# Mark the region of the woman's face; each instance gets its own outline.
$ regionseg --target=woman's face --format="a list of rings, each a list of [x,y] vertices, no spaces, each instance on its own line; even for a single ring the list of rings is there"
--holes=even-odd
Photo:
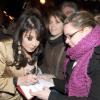
[[[52,16],[50,17],[49,26],[49,30],[52,36],[56,37],[61,35],[62,33],[63,35],[63,23],[58,17]]]
[[[31,52],[35,51],[35,49],[39,46],[39,42],[40,43],[37,39],[36,33],[37,34],[35,30],[34,29],[30,31],[24,33],[22,39],[22,47],[26,50],[24,51]]]
[[[72,25],[72,23],[67,23],[69,24],[65,24],[64,27],[64,32],[66,39],[65,41],[67,45],[68,44],[70,47],[74,47],[85,35],[84,33],[83,35],[83,29],[81,28],[77,28]]]

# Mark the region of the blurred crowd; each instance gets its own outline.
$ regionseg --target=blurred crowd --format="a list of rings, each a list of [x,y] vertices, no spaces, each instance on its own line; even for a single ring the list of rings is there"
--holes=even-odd
[[[49,88],[47,87],[40,91],[35,93],[30,90],[30,94],[35,97],[31,100],[100,100],[100,77],[99,79],[100,73],[100,12],[96,12],[94,13],[91,11],[79,8],[77,3],[69,1],[65,1],[58,6],[52,6],[47,9],[43,14],[38,8],[30,6],[26,6],[23,10],[19,17],[16,19],[8,14],[4,11],[0,10],[0,100],[27,100],[17,89],[17,85],[32,85],[37,83],[39,79],[43,79],[53,83],[54,87]]]

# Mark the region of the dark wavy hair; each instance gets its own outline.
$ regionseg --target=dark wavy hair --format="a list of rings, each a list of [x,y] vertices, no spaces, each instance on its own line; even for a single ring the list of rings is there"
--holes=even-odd
[[[49,25],[50,19],[52,16],[55,17],[56,21],[58,17],[62,23],[63,21],[63,24],[66,17],[62,12],[60,8],[58,7],[53,7],[48,11],[47,16],[45,22],[47,30],[49,30]]]
[[[45,38],[46,29],[44,23],[39,15],[35,13],[34,12],[32,9],[27,9],[29,10],[25,10],[21,15],[16,23],[15,29],[14,32],[13,48],[14,52],[14,61],[13,65],[15,65],[17,69],[20,69],[21,67],[25,67],[27,63],[32,64],[34,64],[38,58],[39,54],[42,52],[43,46],[43,45]],[[40,44],[37,49],[33,52],[32,53],[32,61],[30,62],[28,62],[28,60],[25,55],[24,52],[21,51],[21,53],[19,53],[19,48],[21,48],[22,38],[24,32],[26,32],[26,33],[31,30],[34,29],[36,30],[37,38],[37,40],[40,41]],[[19,44],[20,42],[20,46]]]
[[[66,16],[62,13],[63,12],[59,9],[61,8],[54,8],[56,7],[52,8],[50,12],[48,14],[48,19],[49,21],[51,16],[58,17],[63,23]]]

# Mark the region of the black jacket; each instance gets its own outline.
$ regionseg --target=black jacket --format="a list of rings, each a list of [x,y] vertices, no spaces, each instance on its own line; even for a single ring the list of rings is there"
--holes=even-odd
[[[97,47],[96,47],[93,54],[91,59],[90,60],[88,70],[88,74],[90,77],[92,81],[92,83],[90,91],[88,97],[73,97],[75,96],[71,97],[70,97],[65,94],[64,93],[64,88],[66,81],[66,80],[63,80],[54,79],[55,89],[59,91],[60,92],[62,93],[59,93],[59,95],[52,91],[51,92],[49,96],[49,100],[100,100],[100,46],[99,46]],[[69,68],[68,71],[69,77],[70,77],[71,72],[73,71]],[[72,66],[74,64],[69,64]],[[68,80],[69,79],[68,77],[67,82]],[[71,62],[73,63],[73,61]]]

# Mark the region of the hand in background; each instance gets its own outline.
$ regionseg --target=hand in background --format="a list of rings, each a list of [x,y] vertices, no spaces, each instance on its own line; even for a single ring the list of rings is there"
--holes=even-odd
[[[32,74],[27,74],[29,75],[23,76],[18,78],[17,85],[29,85],[34,84],[38,82],[37,76]]]
[[[44,100],[48,100],[51,90],[50,89],[45,87],[45,89],[44,87],[42,91],[34,92],[33,93],[31,89],[30,91],[30,94],[33,96],[35,96],[39,98],[40,99]]]

